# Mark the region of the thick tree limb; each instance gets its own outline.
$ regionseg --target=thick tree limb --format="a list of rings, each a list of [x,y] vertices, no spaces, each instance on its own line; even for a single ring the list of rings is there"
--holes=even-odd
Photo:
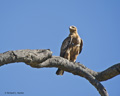
[[[0,66],[1,66],[5,64],[18,62],[31,63],[33,63],[31,64],[32,67],[32,64],[35,66],[34,62],[35,63],[37,63],[37,64],[42,62],[46,60],[47,60],[47,59],[52,57],[52,53],[49,49],[47,50],[38,50],[40,49],[34,50],[27,49],[25,50],[20,50],[12,51],[8,51],[4,53],[0,54]]]
[[[61,57],[53,57],[49,59],[44,62],[41,63],[33,67],[41,68],[44,67],[56,67],[62,69],[75,75],[77,75],[81,76],[85,78],[98,90],[101,95],[102,96],[108,96],[108,94],[106,90],[102,84],[96,79],[95,78],[95,77],[91,75],[91,74],[86,71],[83,66],[79,66],[79,63],[76,63],[70,62],[67,60]]]
[[[112,78],[120,74],[120,63],[116,64],[101,72],[97,72],[99,73],[95,75],[95,78],[100,81],[104,81]]]
[[[71,62],[66,59],[63,58],[58,56],[52,56],[52,52],[49,50],[33,50],[25,49],[27,50],[22,50],[10,51],[0,54],[0,66],[3,66],[1,65],[17,62],[23,62],[31,66],[32,67],[38,68],[47,67],[55,67],[60,68],[75,75],[77,75],[81,76],[85,78],[98,90],[101,95],[102,96],[108,96],[107,92],[100,82],[98,81],[104,81],[116,76],[120,74],[120,63],[112,66],[112,67],[109,68],[101,72],[96,72],[84,66],[83,64]]]

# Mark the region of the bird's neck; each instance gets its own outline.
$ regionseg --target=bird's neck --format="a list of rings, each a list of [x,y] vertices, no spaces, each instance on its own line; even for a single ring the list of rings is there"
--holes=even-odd
[[[78,35],[77,31],[72,31],[74,32],[70,32],[69,36],[78,36]]]

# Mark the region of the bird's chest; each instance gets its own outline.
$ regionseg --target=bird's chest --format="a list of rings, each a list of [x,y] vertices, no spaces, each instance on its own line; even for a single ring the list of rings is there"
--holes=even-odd
[[[79,46],[80,42],[80,38],[75,36],[72,38],[72,42],[71,42],[73,46]]]
[[[71,55],[74,54],[78,54],[79,52],[80,40],[79,38],[75,37],[73,37],[72,42],[72,46],[70,51]]]
[[[79,46],[75,46],[71,48],[70,53],[72,55],[79,54]]]

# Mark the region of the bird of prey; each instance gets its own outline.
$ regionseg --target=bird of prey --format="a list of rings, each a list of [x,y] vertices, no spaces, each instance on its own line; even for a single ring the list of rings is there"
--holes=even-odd
[[[75,62],[78,55],[81,53],[83,45],[83,41],[80,37],[77,32],[77,28],[74,26],[70,26],[69,29],[70,33],[68,37],[64,40],[61,47],[60,56],[69,60],[73,62]],[[57,75],[63,75],[64,71],[64,70],[58,68],[58,70],[56,72]]]

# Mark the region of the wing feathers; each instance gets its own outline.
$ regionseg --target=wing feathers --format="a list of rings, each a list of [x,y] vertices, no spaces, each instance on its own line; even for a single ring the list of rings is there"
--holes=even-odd
[[[69,47],[72,41],[72,38],[71,37],[67,37],[63,42],[61,48],[60,56],[63,57],[64,57],[66,50],[68,50]]]
[[[83,40],[81,38],[80,46],[79,55],[81,53],[83,45]]]

